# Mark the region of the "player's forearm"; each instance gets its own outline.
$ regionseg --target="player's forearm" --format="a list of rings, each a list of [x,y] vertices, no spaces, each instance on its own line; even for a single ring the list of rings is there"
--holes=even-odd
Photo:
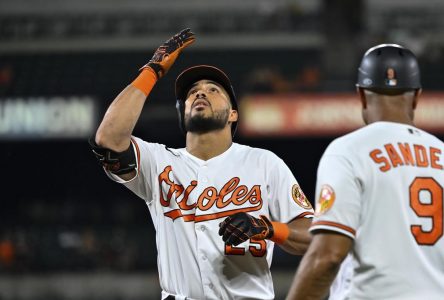
[[[335,277],[340,265],[340,261],[327,256],[328,257],[319,257],[314,253],[307,252],[300,264],[295,278],[293,282],[286,300],[322,300],[327,296],[330,286]]]
[[[96,134],[96,143],[102,146],[113,150],[119,152],[127,149],[129,145],[132,132],[139,118],[145,102],[146,98],[157,81],[157,78],[153,70],[146,68],[140,73],[138,77],[117,96],[108,109]]]
[[[96,143],[102,146],[113,150],[119,152],[127,149],[130,143],[131,134],[139,117],[146,99],[146,95],[138,89],[131,85],[129,85],[117,96],[108,109],[96,133]]]
[[[312,237],[308,230],[311,224],[311,219],[305,218],[301,218],[293,221],[287,224],[289,231],[288,238],[278,245],[287,252],[291,254],[298,255],[303,255],[307,250],[310,244]]]

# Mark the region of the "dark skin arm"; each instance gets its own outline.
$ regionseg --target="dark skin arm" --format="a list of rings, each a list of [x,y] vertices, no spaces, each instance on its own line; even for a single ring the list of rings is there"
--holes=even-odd
[[[353,246],[353,240],[345,235],[329,231],[320,231],[315,234],[306,254],[303,258],[294,279],[286,300],[312,300],[316,299],[323,300],[328,294],[331,284],[335,278],[341,264]]]
[[[290,233],[287,240],[282,244],[279,245],[282,249],[291,254],[296,255],[303,255],[307,250],[309,246],[312,239],[312,235],[308,232],[308,228],[310,227],[312,220],[311,218],[299,218],[294,220],[287,224],[290,230]]]

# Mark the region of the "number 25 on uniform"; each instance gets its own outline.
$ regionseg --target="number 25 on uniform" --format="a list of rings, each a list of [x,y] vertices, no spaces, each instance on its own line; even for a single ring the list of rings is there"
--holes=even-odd
[[[266,241],[264,240],[260,240],[250,239],[250,244],[251,245],[243,247],[241,246],[231,246],[226,244],[225,247],[225,254],[228,255],[245,255],[246,249],[246,247],[248,247],[249,250],[252,255],[256,257],[263,257],[266,253]]]

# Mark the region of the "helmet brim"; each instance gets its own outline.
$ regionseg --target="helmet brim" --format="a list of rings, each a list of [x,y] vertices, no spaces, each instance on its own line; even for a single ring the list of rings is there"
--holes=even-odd
[[[196,82],[200,80],[211,80],[221,85],[225,90],[230,98],[230,101],[234,110],[238,110],[237,103],[233,88],[229,79],[227,75],[221,70],[213,66],[205,65],[200,65],[192,67],[185,70],[177,77],[175,85],[175,91],[176,99],[180,101],[185,101],[187,97],[187,94],[191,86]]]

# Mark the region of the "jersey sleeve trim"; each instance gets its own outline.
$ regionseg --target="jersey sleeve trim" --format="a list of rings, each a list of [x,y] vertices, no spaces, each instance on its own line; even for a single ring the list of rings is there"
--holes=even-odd
[[[306,218],[312,218],[314,217],[314,213],[309,211],[305,211],[307,212],[304,212],[289,220],[287,223],[289,223],[297,219]]]
[[[356,235],[356,231],[352,228],[348,226],[339,223],[328,221],[316,221],[318,222],[313,222],[309,230],[311,232],[313,232],[317,230],[326,230],[338,232],[348,236],[352,238],[353,239],[355,239]]]
[[[309,211],[305,211],[307,212],[304,212],[300,214],[293,218],[292,218],[286,222],[284,223],[288,224],[298,219],[306,218],[308,219],[312,219],[314,217],[314,213]]]

